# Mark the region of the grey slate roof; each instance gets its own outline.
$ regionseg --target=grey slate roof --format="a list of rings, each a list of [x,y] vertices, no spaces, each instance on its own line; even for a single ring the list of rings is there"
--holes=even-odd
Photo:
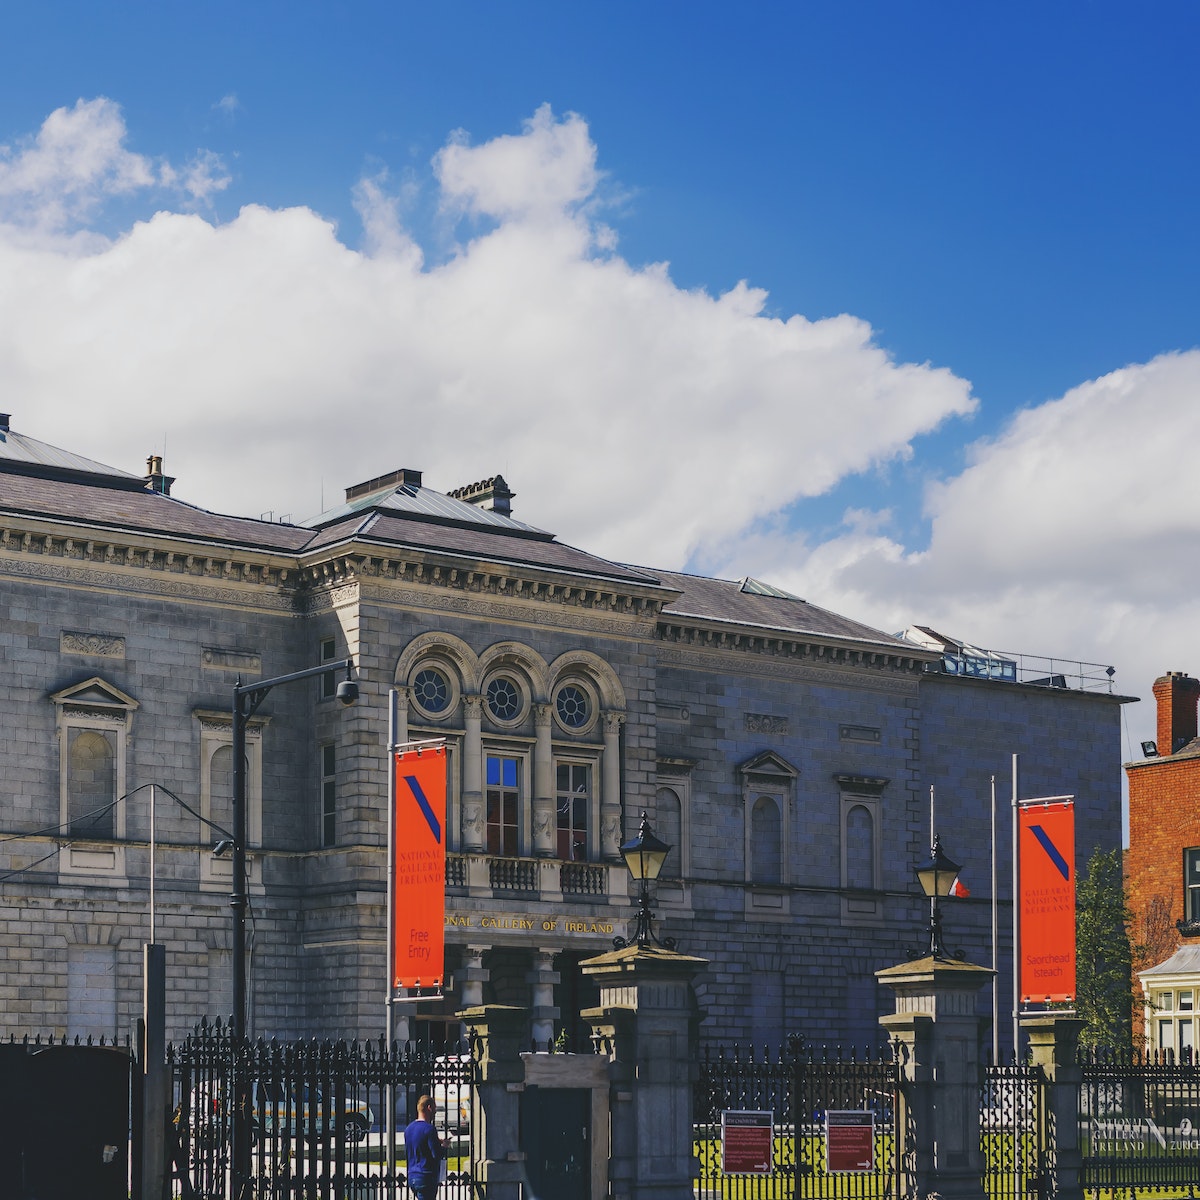
[[[664,617],[736,625],[798,636],[829,637],[874,645],[921,657],[911,644],[807,602],[759,580],[728,581],[616,563],[559,542],[550,533],[417,484],[390,485],[295,526],[213,513],[150,489],[142,479],[9,431],[0,448],[0,512],[20,513],[91,527],[125,530],[298,555],[317,552],[353,542],[453,556],[477,563],[540,569],[603,582],[663,591],[672,597],[663,609]]]
[[[139,477],[58,448],[7,428],[0,428],[0,464],[19,464],[37,467],[47,467],[70,472],[105,476],[123,480],[140,482]]]
[[[301,522],[305,526],[317,528],[340,522],[353,515],[372,510],[410,515],[432,520],[492,527],[512,533],[520,532],[551,539],[551,534],[503,515],[423,486],[406,484],[398,487],[390,486],[361,497]]]
[[[484,562],[521,564],[633,584],[655,586],[659,574],[611,562],[557,541],[547,534],[536,537],[524,536],[521,531],[472,524],[461,526],[398,517],[385,512],[376,512],[320,530],[304,548],[309,551],[355,537],[384,544],[423,550],[448,552]]]
[[[729,581],[666,571],[654,571],[660,583],[684,594],[666,606],[663,613],[664,619],[673,616],[732,623],[790,633],[834,637],[876,644],[889,649],[901,650],[908,656],[922,657],[922,650],[895,637],[802,600],[764,594],[761,585],[753,590],[746,590],[746,581]]]
[[[299,551],[311,537],[309,529],[212,513],[142,487],[134,489],[88,482],[46,478],[4,471],[0,462],[0,510],[89,525],[286,551]]]
[[[1145,971],[1137,973],[1141,976],[1159,976],[1191,974],[1200,974],[1200,946],[1186,945],[1181,947],[1165,961]]]

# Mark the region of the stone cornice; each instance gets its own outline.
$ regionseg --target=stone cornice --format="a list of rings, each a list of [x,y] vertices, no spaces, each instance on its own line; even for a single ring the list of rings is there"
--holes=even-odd
[[[870,643],[858,643],[833,637],[714,623],[695,623],[677,619],[662,619],[657,623],[656,638],[660,642],[702,653],[741,652],[804,663],[835,667],[852,667],[918,677],[922,674],[925,656]],[[691,655],[686,661],[695,661]]]
[[[129,587],[129,572],[143,572],[158,577],[232,584],[276,591],[294,587],[299,578],[295,556],[274,550],[198,541],[131,530],[109,529],[10,514],[0,514],[0,568],[18,575],[104,585],[95,572],[112,572],[118,586]],[[41,570],[33,564],[46,564]]]
[[[304,584],[314,590],[342,585],[354,579],[378,585],[363,593],[380,600],[389,599],[389,585],[432,589],[498,599],[531,601],[574,610],[583,610],[644,619],[657,617],[662,608],[676,593],[641,584],[582,577],[546,568],[516,564],[497,565],[473,560],[459,563],[433,552],[361,553],[351,551],[324,557],[302,556],[301,578]]]
[[[824,653],[818,655],[819,643],[770,638],[750,642],[744,638],[739,644],[660,644],[657,656],[659,666],[674,666],[725,673],[735,669],[731,657],[740,656],[737,670],[753,669],[757,673],[774,678],[829,684],[850,683],[878,690],[915,696],[922,676],[919,664],[914,667],[889,661],[882,655],[872,662],[868,651],[831,653],[831,647],[824,647]],[[753,664],[746,662],[749,655]]]

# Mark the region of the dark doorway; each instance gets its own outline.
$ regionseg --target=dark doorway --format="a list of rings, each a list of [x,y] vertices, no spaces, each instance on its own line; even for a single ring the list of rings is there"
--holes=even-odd
[[[573,1052],[586,1052],[590,1049],[591,1025],[580,1017],[581,1011],[599,1006],[599,989],[593,979],[582,974],[579,965],[582,960],[596,956],[592,952],[563,951],[554,959],[554,969],[559,973],[560,981],[555,987],[555,1005],[560,1011],[560,1029],[566,1036],[568,1049]]]
[[[520,1142],[526,1158],[528,1192],[540,1200],[591,1200],[590,1113],[590,1091],[586,1089],[543,1088],[529,1085],[520,1098]]]

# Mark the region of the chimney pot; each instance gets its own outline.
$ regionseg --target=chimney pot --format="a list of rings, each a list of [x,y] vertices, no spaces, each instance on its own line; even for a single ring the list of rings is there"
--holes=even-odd
[[[1173,755],[1198,736],[1198,706],[1200,702],[1200,681],[1184,672],[1170,671],[1155,681],[1153,691],[1157,704],[1157,733],[1156,744],[1160,756]]]

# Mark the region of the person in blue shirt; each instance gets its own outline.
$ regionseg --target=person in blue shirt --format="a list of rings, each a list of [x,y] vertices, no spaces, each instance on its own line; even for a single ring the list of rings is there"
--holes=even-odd
[[[436,1111],[436,1104],[429,1095],[421,1095],[417,1105],[417,1118],[406,1127],[404,1134],[408,1186],[419,1200],[435,1200],[439,1184],[440,1166],[445,1157],[445,1151],[432,1122]]]

